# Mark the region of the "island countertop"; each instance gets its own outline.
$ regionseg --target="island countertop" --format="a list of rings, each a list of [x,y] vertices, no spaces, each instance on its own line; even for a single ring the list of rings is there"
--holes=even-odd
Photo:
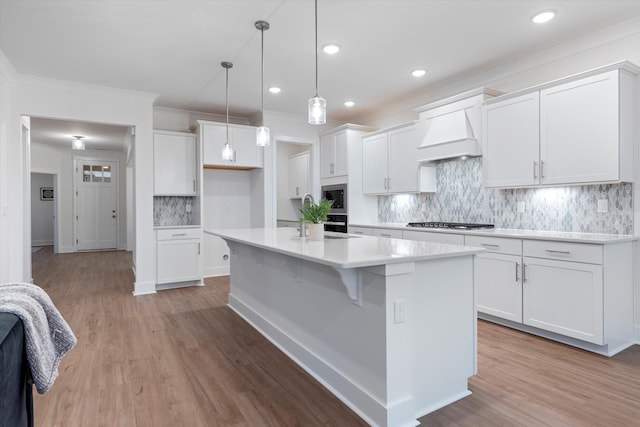
[[[342,233],[326,233],[326,238],[321,241],[314,241],[307,238],[301,238],[295,229],[285,227],[277,228],[223,229],[204,230],[204,232],[225,239],[272,251],[341,269],[365,267],[388,264],[420,261],[432,259],[471,255],[485,252],[480,248],[382,237],[349,235]]]

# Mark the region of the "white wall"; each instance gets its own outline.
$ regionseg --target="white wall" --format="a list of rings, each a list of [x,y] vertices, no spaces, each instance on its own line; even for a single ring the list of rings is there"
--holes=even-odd
[[[0,51],[0,93],[3,109],[0,113],[0,148],[7,166],[0,172],[2,192],[0,198],[6,197],[6,202],[0,205],[0,218],[6,205],[7,222],[0,227],[3,231],[0,263],[3,267],[0,273],[2,280],[26,281],[30,279],[30,273],[24,265],[25,247],[31,243],[24,239],[26,227],[30,227],[28,215],[24,208],[22,188],[30,174],[30,166],[20,144],[21,115],[93,122],[136,127],[134,176],[136,188],[135,205],[135,232],[136,248],[134,252],[134,260],[136,268],[136,283],[132,287],[135,294],[155,292],[155,237],[153,227],[153,163],[152,126],[154,94],[114,89],[15,74],[5,56]],[[3,94],[10,94],[8,101]],[[6,184],[11,179],[11,185]]]
[[[251,226],[251,211],[252,207],[251,188],[251,171],[219,170],[205,169],[203,175],[203,229],[247,228]],[[208,277],[229,274],[229,260],[222,257],[229,255],[228,247],[222,239],[204,233],[203,268],[204,276]]]
[[[59,213],[58,217],[59,229],[59,252],[75,252],[74,234],[74,159],[89,159],[112,160],[118,162],[118,204],[119,208],[118,223],[118,241],[119,249],[127,249],[127,214],[125,153],[121,151],[105,150],[93,150],[75,151],[68,147],[58,147],[32,142],[31,147],[31,170],[35,172],[45,172],[57,174],[59,178],[56,197],[59,198],[58,205]]]
[[[37,246],[52,245],[54,238],[54,200],[41,200],[40,188],[47,187],[53,188],[54,182],[54,176],[50,174],[32,173],[31,176],[31,246]],[[53,198],[57,197],[56,191]]]

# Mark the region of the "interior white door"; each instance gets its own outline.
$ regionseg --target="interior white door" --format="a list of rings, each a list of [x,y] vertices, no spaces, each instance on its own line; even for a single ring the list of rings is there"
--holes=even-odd
[[[92,250],[117,249],[117,218],[118,214],[117,199],[117,188],[118,165],[117,161],[90,160],[76,159],[76,250]]]

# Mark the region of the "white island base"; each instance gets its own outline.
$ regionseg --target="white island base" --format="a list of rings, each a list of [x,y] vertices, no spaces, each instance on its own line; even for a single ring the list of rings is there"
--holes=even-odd
[[[210,232],[225,239],[231,250],[231,272],[229,306],[372,426],[417,426],[418,418],[470,394],[466,380],[476,372],[476,319],[473,284],[474,249],[418,242],[408,242],[412,249],[428,248],[429,256],[407,256],[407,241],[364,236],[358,242],[354,239],[316,241],[298,240],[292,235],[285,235],[297,245],[297,254],[286,254],[280,242],[255,243],[237,237],[242,234],[226,230]],[[376,254],[362,253],[378,265],[348,267],[352,250],[370,252],[373,246]],[[373,260],[375,254],[388,258],[386,262]]]

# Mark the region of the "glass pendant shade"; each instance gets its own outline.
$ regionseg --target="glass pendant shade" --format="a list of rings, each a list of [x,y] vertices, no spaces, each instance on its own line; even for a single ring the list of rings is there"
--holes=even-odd
[[[85,145],[81,138],[76,137],[76,138],[73,139],[72,144],[72,149],[77,150],[85,150]]]
[[[326,123],[326,100],[323,98],[316,95],[315,97],[309,99],[308,106],[308,120],[309,124],[313,124],[320,125]]]
[[[257,128],[256,133],[256,140],[257,146],[262,146],[262,147],[271,145],[270,144],[270,131],[268,127],[264,126],[261,126]]]
[[[230,161],[233,160],[234,154],[234,152],[230,144],[227,141],[224,146],[222,152],[222,159]]]

